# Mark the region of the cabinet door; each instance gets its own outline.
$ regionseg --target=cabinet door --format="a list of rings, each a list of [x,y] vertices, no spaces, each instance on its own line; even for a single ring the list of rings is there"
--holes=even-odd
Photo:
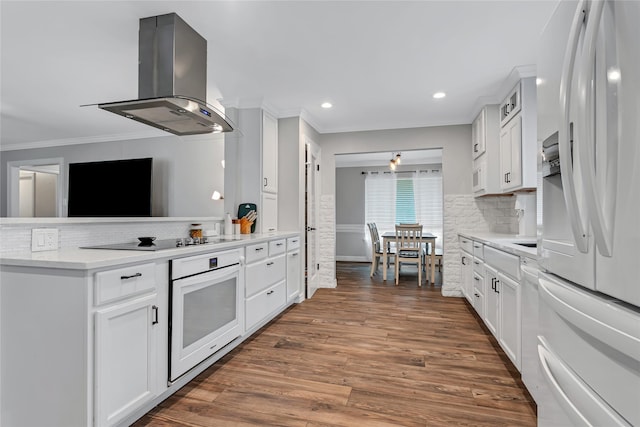
[[[464,295],[467,299],[472,305],[474,304],[473,295],[473,269],[472,256],[468,253],[463,251],[461,258],[461,268],[462,290]]]
[[[475,159],[485,152],[486,142],[486,110],[483,108],[472,124],[472,151],[473,159]]]
[[[261,230],[262,233],[267,233],[277,231],[278,206],[277,199],[277,195],[268,193],[263,193],[262,200],[262,212],[261,217],[262,221]]]
[[[287,253],[287,272],[286,279],[287,301],[292,301],[299,296],[301,279],[301,268],[300,251],[298,250]]]
[[[505,352],[519,371],[521,364],[521,331],[520,284],[503,274],[499,274],[500,286],[500,321],[499,336],[498,341]]]
[[[486,264],[485,269],[485,278],[487,285],[485,296],[485,312],[484,319],[485,323],[494,336],[498,338],[498,330],[499,320],[498,316],[499,308],[499,280],[497,271]]]
[[[277,167],[278,161],[278,128],[277,119],[263,111],[262,159],[263,163],[263,191],[269,193],[277,193],[278,189],[277,175],[278,171]]]
[[[481,297],[486,294],[484,282],[484,277],[476,272],[472,272],[473,280],[473,294],[479,297],[474,298],[474,302],[473,304],[476,311],[481,318],[483,318],[485,311],[485,306],[484,308],[485,300]]]
[[[156,351],[158,314],[157,301],[157,294],[154,294],[139,298],[97,311],[95,315],[95,418],[97,426],[109,426],[117,423],[141,406],[155,397],[156,391]]]
[[[502,129],[500,136],[500,156],[501,186],[502,190],[512,190],[522,187],[522,161],[521,156],[522,148],[521,144],[522,136],[521,117],[518,115]]]

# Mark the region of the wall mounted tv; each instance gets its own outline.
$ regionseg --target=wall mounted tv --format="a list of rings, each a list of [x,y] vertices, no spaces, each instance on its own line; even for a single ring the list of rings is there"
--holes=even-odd
[[[68,174],[68,217],[150,217],[152,213],[152,158],[132,159],[104,161],[82,163],[70,163]]]

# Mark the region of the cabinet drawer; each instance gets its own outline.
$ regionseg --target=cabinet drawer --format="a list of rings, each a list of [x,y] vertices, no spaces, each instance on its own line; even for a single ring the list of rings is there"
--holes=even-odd
[[[155,263],[149,263],[129,267],[106,271],[99,272],[95,274],[95,305],[101,305],[113,301],[155,289]]]
[[[472,254],[473,252],[473,241],[470,239],[465,237],[459,236],[459,244],[461,249],[467,252]]]
[[[285,281],[281,281],[281,282],[261,292],[246,300],[245,312],[246,328],[248,330],[285,305],[286,301],[286,292]]]
[[[287,239],[287,250],[292,250],[296,249],[300,247],[300,237],[291,237]]]
[[[481,259],[475,258],[473,260],[473,272],[481,276],[484,276],[484,263]]]
[[[474,241],[473,242],[473,256],[482,260],[484,259],[484,245],[481,243]]]
[[[284,254],[276,257],[267,259],[255,264],[246,266],[245,277],[245,295],[248,297],[286,278],[286,259]]]
[[[266,258],[268,255],[268,242],[264,242],[259,244],[249,245],[246,248],[246,262],[247,264]]]
[[[518,281],[520,278],[520,266],[519,257],[487,246],[484,251],[485,259],[485,263],[490,265],[502,273],[512,277]]]
[[[269,241],[269,256],[272,256],[280,254],[285,252],[286,250],[286,242],[285,238],[280,240]]]

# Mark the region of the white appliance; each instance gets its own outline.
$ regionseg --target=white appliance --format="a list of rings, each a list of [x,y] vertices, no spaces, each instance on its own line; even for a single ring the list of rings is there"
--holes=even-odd
[[[538,358],[544,392],[538,393],[538,423],[542,426],[594,425],[599,426],[640,425],[640,222],[637,217],[640,207],[640,60],[640,1],[590,1],[560,1],[542,35],[538,57],[538,137],[543,155],[540,163],[543,227],[538,243],[540,257]]]
[[[243,289],[245,269],[241,267],[243,256],[242,249],[225,251],[192,256],[171,260],[171,268],[169,326],[169,384],[244,333]]]

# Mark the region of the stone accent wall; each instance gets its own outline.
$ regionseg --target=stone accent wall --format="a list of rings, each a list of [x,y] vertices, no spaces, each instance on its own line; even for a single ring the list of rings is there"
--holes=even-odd
[[[441,292],[445,296],[462,296],[461,283],[460,251],[458,241],[458,232],[474,232],[518,233],[518,224],[515,209],[515,196],[488,196],[474,199],[473,195],[461,194],[457,195],[444,195],[444,240],[443,275],[444,281]]]
[[[318,236],[320,249],[318,259],[320,265],[319,276],[319,287],[329,288],[333,288],[337,286],[335,266],[335,243],[336,239],[335,222],[335,195],[320,195],[320,205],[318,231]]]

